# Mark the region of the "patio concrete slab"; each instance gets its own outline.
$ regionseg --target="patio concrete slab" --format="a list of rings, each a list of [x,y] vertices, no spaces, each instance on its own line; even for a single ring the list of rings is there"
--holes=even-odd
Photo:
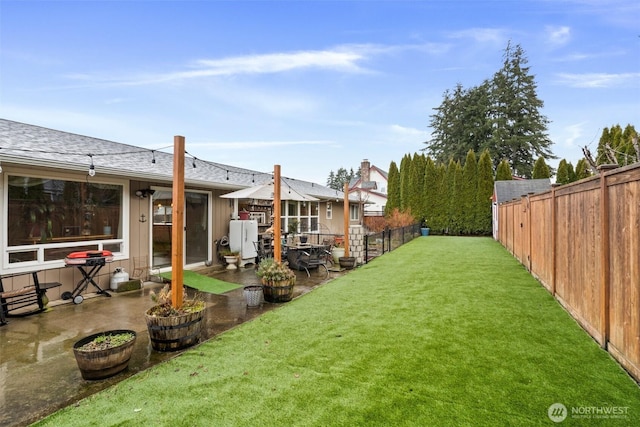
[[[69,301],[53,301],[47,311],[29,316],[9,319],[10,323],[0,328],[0,426],[20,426],[27,425],[43,417],[154,365],[176,356],[181,352],[161,353],[152,350],[143,313],[154,304],[149,297],[150,290],[162,287],[161,283],[145,282],[142,289],[119,293],[111,292],[111,298],[95,294],[87,294],[84,301],[77,305]],[[83,380],[76,364],[72,348],[76,341],[88,335],[111,329],[130,329],[138,332],[135,348],[127,370],[109,379],[94,381]],[[255,308],[247,308],[242,287],[222,295],[203,294],[207,305],[201,342],[282,305],[265,303]],[[233,271],[209,269],[208,273],[219,279],[243,285],[259,284],[253,265]],[[342,273],[331,272],[328,279],[310,278],[303,271],[298,273],[294,297],[296,298]]]

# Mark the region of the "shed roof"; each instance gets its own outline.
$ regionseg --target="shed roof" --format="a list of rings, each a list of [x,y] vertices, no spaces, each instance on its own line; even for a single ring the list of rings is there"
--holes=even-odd
[[[502,180],[494,182],[494,198],[497,203],[509,201],[527,194],[544,192],[551,188],[550,178],[546,178],[544,179],[518,180]]]

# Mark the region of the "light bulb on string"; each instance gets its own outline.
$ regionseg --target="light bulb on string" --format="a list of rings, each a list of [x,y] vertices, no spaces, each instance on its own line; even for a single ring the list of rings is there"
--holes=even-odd
[[[89,167],[88,174],[89,176],[94,177],[96,173],[95,168],[93,163],[93,159],[92,155],[89,155],[89,156],[91,159],[91,163]]]
[[[155,150],[151,150],[152,154],[152,159],[151,163],[154,164],[156,163],[155,154]]]

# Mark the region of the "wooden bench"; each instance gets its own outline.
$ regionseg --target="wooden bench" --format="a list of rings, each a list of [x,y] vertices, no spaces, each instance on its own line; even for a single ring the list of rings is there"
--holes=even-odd
[[[38,271],[12,274],[0,276],[0,326],[7,323],[6,318],[11,317],[23,316],[40,312],[44,310],[46,305],[45,296],[47,290],[56,287],[61,286],[61,283],[56,282],[44,283],[40,283],[38,277]],[[4,289],[3,279],[4,280],[26,275],[32,275],[31,284],[22,288],[6,291]],[[15,311],[30,306],[34,306],[32,310],[21,311],[16,313]]]

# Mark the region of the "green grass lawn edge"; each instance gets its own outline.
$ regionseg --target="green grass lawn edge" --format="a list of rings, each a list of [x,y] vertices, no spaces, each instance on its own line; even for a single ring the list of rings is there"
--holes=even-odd
[[[640,425],[640,389],[624,370],[590,338],[540,284],[510,254],[492,239],[430,236],[417,239],[299,298],[202,344],[169,361],[145,371],[36,423],[40,426],[109,426],[122,425],[223,426],[432,425],[551,425],[547,410],[556,402],[568,408],[566,425]],[[619,418],[584,415],[585,408],[623,408]]]

